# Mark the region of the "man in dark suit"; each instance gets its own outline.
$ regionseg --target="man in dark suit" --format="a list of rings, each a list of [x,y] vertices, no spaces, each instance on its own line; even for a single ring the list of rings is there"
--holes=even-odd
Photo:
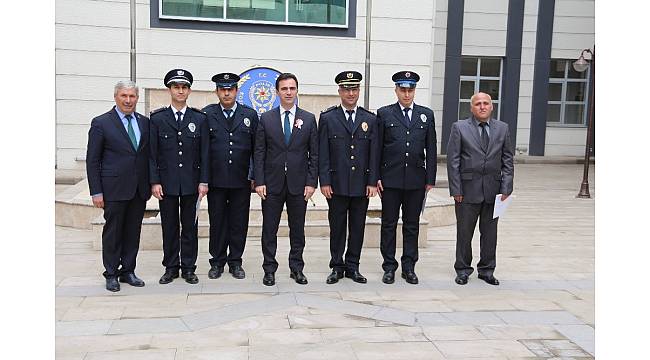
[[[297,284],[307,284],[308,280],[303,273],[304,263],[302,255],[305,243],[304,226],[307,201],[313,194],[317,185],[318,169],[318,136],[315,115],[296,106],[295,102],[298,91],[298,81],[295,75],[288,73],[278,75],[275,86],[280,98],[280,106],[262,114],[256,133],[254,158],[255,190],[262,199],[263,223],[262,236],[263,266],[264,274],[263,285],[271,286],[275,284],[275,272],[278,266],[275,256],[277,247],[277,233],[283,206],[286,202],[289,227],[290,248],[289,258],[290,276]]]
[[[138,86],[132,81],[120,81],[115,85],[114,92],[115,106],[110,111],[93,119],[89,130],[86,163],[88,183],[94,206],[104,209],[105,224],[102,233],[102,257],[105,270],[103,274],[106,280],[106,289],[113,292],[120,291],[120,281],[139,287],[146,284],[134,274],[139,245],[142,221],[147,200],[151,197],[148,165],[149,147],[148,143],[149,119],[135,111],[138,98]]]
[[[366,283],[367,279],[359,272],[359,262],[364,236],[366,214],[370,198],[377,194],[378,166],[378,133],[376,115],[357,105],[362,77],[361,73],[354,71],[343,71],[334,78],[339,87],[338,92],[341,99],[341,105],[332,107],[321,113],[319,121],[319,175],[321,192],[326,198],[329,206],[328,215],[330,226],[330,249],[331,259],[329,265],[332,271],[325,281],[329,284],[335,283],[345,276],[358,283]],[[346,253],[346,233],[349,218],[348,248]]]
[[[380,247],[383,258],[383,282],[389,284],[394,283],[394,277],[398,264],[395,258],[396,246],[396,230],[400,209],[402,213],[403,254],[401,258],[402,276],[408,283],[417,284],[418,280],[414,270],[418,257],[419,221],[424,198],[435,183],[436,176],[437,144],[433,110],[413,103],[416,85],[419,80],[419,75],[411,71],[400,71],[393,75],[398,102],[378,109],[377,114],[381,151],[379,191],[382,198],[382,216],[380,242]]]
[[[209,279],[217,279],[223,274],[225,263],[229,265],[229,271],[235,279],[245,279],[245,272],[242,266],[242,259],[247,235],[251,192],[254,183],[252,155],[254,148],[255,131],[259,121],[257,112],[248,106],[236,102],[239,76],[233,73],[221,73],[213,76],[212,81],[216,83],[216,92],[220,103],[209,105],[203,109],[207,115],[209,127],[210,149],[210,171],[208,199],[208,207],[210,222],[210,235],[209,250],[212,257],[210,261],[211,268],[208,273]]]
[[[159,284],[168,284],[178,277],[179,268],[182,277],[187,283],[194,284],[198,283],[198,278],[195,273],[198,250],[198,224],[196,220],[196,204],[208,191],[209,165],[208,161],[209,135],[207,117],[202,111],[187,106],[187,99],[191,91],[192,75],[188,70],[174,69],[167,73],[164,79],[164,85],[170,89],[171,105],[151,112],[150,141],[150,180],[152,193],[159,201],[163,240],[163,264],[165,271],[159,280]]]
[[[447,164],[450,195],[454,197],[457,229],[456,260],[454,266],[457,275],[455,282],[461,285],[467,284],[468,278],[473,271],[471,242],[476,224],[478,218],[480,234],[480,260],[477,265],[478,277],[491,285],[499,285],[499,281],[493,275],[496,265],[497,219],[493,219],[494,204],[497,194],[501,194],[501,200],[505,200],[513,191],[514,168],[513,163],[513,152],[510,142],[509,129],[506,123],[491,118],[493,107],[490,95],[478,92],[471,97],[471,109],[473,117],[453,123],[447,149]]]

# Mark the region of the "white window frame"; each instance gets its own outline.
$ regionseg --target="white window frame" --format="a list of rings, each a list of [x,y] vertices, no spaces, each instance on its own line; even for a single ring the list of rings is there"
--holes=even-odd
[[[586,75],[584,79],[568,78],[569,66],[571,66],[575,60],[565,59],[550,59],[553,61],[565,61],[564,76],[563,78],[551,78],[549,74],[549,84],[562,84],[561,100],[548,100],[546,105],[560,105],[560,117],[559,122],[552,122],[546,121],[547,125],[553,127],[570,127],[583,128],[587,126],[587,118],[590,83],[589,81],[590,77],[591,66],[585,71]],[[565,113],[566,105],[583,105],[583,120],[581,124],[569,124],[565,123]],[[568,83],[585,83],[584,101],[567,101],[566,98]]]
[[[282,25],[293,26],[310,27],[333,28],[338,28],[347,29],[349,26],[349,6],[350,8],[349,0],[346,0],[345,11],[345,24],[328,24],[306,23],[288,22],[289,10],[289,0],[285,0],[285,21],[266,21],[256,20],[234,19],[227,19],[227,0],[223,0],[223,18],[215,18],[195,17],[171,15],[162,15],[163,7],[162,0],[159,0],[159,13],[158,15],[160,19],[185,20],[211,22],[236,23],[251,24]]]
[[[467,55],[461,55],[461,62],[463,58],[477,58],[476,76],[460,75],[460,81],[474,81],[474,94],[479,92],[481,80],[499,80],[499,88],[498,92],[499,96],[499,100],[492,100],[492,104],[498,104],[496,116],[493,112],[492,117],[499,120],[500,116],[501,108],[500,104],[502,87],[503,62],[503,58],[498,57]],[[480,72],[482,59],[491,59],[489,60],[498,59],[500,62],[499,73],[499,77],[489,76],[481,76]],[[460,96],[460,86],[459,88],[459,95],[458,114],[460,114],[460,107],[464,104],[471,104],[471,99],[462,99]]]

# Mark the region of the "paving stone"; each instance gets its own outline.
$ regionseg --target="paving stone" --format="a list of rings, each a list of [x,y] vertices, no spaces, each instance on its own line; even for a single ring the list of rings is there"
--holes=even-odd
[[[249,352],[248,347],[211,347],[213,348],[189,349],[182,349],[177,352],[175,360],[212,360],[216,359],[223,360],[249,360]]]
[[[119,319],[124,311],[123,307],[75,307],[67,310],[61,319],[63,321],[95,320],[108,320]]]
[[[415,323],[415,314],[411,312],[385,307],[383,307],[376,313],[372,315],[372,318],[376,320],[398,324],[402,325],[413,326]]]
[[[75,353],[62,353],[64,354],[57,353],[56,356],[56,360],[84,360],[86,356],[87,352],[77,352]]]
[[[348,344],[328,344],[324,345],[314,344],[309,344],[305,345],[287,345],[279,346],[267,345],[250,347],[249,352],[249,360],[312,360],[335,359],[356,359],[352,347]]]
[[[89,352],[83,360],[175,360],[176,349],[152,349],[150,350],[115,351],[107,352]]]
[[[265,315],[253,316],[209,327],[193,332],[208,332],[212,331],[219,332],[235,330],[251,330],[274,329],[289,329],[290,327],[287,316],[286,314],[269,314]]]
[[[423,327],[423,332],[427,339],[431,341],[444,340],[483,340],[487,338],[473,326],[463,325],[465,326],[445,326]]]
[[[382,360],[407,359],[411,360],[422,359],[422,360],[443,359],[443,356],[433,344],[429,342],[412,342],[408,343],[396,342],[388,342],[384,343],[353,343],[351,345],[358,360]]]
[[[491,325],[506,324],[503,320],[491,312],[454,312],[450,313],[441,313],[443,317],[444,317],[456,324],[463,325]]]
[[[289,315],[288,317],[290,325],[292,329],[307,328],[316,329],[339,328],[352,328],[373,327],[375,323],[374,320],[342,314],[337,314],[325,313],[327,314],[315,315]]]
[[[163,333],[176,332],[191,331],[180,318],[152,318],[150,319],[132,319],[114,320],[108,333],[109,334],[132,334],[155,333]]]
[[[393,300],[389,301],[375,301],[371,303],[374,305],[392,308],[412,312],[452,312],[453,310],[447,306],[445,302],[437,300],[425,300],[427,301],[407,300],[403,301],[399,300]]]
[[[103,352],[127,350],[143,350],[151,348],[152,341],[152,335],[148,334],[130,334],[126,335],[115,335],[107,336],[101,335],[97,336],[89,335],[79,336],[57,337],[55,344],[56,353],[58,360],[60,354],[78,353],[82,348],[84,352]]]
[[[531,357],[535,355],[520,343],[514,340],[473,340],[469,341],[432,341],[435,345],[445,357],[454,358],[463,357],[467,358],[474,357],[487,357],[502,356],[510,358],[515,357]]]
[[[59,337],[62,336],[70,336],[93,335],[100,335],[107,334],[112,324],[113,320],[89,320],[85,321],[57,321],[55,327],[55,336]]]
[[[500,318],[505,322],[509,324],[529,324],[552,325],[556,324],[565,325],[582,324],[582,322],[574,316],[567,312],[563,311],[533,311],[529,312],[521,311],[513,311],[509,312],[495,312],[494,314]]]
[[[414,316],[416,316],[416,326],[447,326],[455,324],[452,320],[444,316],[440,313],[418,313]]]
[[[362,304],[354,302],[324,298],[312,295],[296,293],[295,298],[298,305],[313,307],[325,310],[368,318],[373,318],[373,315],[379,311],[381,307],[370,305]]]
[[[175,348],[187,350],[188,349],[199,349],[215,347],[236,347],[249,345],[248,334],[247,330],[211,331],[206,331],[203,330],[195,332],[173,333],[154,334],[151,338],[151,348]]]
[[[511,339],[515,340],[526,339],[561,339],[565,337],[557,331],[552,326],[544,325],[483,325],[481,326],[477,326],[478,331],[482,333],[487,339]]]
[[[273,330],[251,331],[249,335],[249,342],[250,346],[271,345],[303,344],[318,343],[322,342],[323,340],[318,329],[290,329],[286,330]]]

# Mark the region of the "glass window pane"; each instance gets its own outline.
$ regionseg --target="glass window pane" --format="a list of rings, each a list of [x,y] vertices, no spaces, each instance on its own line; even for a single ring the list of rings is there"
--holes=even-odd
[[[548,100],[551,101],[562,101],[562,83],[549,83],[549,87]]]
[[[499,80],[480,80],[479,87],[479,91],[482,92],[489,94],[491,96],[492,100],[498,100],[499,98]]]
[[[564,78],[565,76],[565,72],[566,60],[551,60],[550,65],[549,77],[552,78]]]
[[[285,22],[285,0],[228,0],[227,7],[227,18],[230,19],[252,20],[269,21],[274,21]]]
[[[496,59],[482,58],[480,65],[480,76],[500,77],[500,71],[501,59]]]
[[[547,122],[550,123],[559,123],[560,121],[560,117],[561,105],[559,104],[549,104],[547,110]]]
[[[471,106],[469,102],[460,102],[459,105],[459,119],[464,119],[468,118],[472,116],[471,111]]]
[[[331,24],[345,25],[346,4],[346,0],[313,0],[309,1],[301,0],[289,0],[289,22],[306,23]]]
[[[565,111],[564,124],[584,124],[584,105],[571,105],[567,104],[565,107]]]
[[[162,0],[162,15],[195,17],[216,18],[223,18],[223,0]]]
[[[498,119],[499,103],[492,102],[493,108],[493,110],[491,116],[491,118],[496,119]]]
[[[477,74],[477,66],[478,58],[472,57],[463,57],[461,61],[461,76],[476,76]]]
[[[474,93],[475,82],[473,81],[466,81],[462,80],[460,86],[460,99],[465,99],[469,100]]]
[[[586,79],[587,75],[589,71],[589,68],[583,72],[579,72],[574,69],[573,66],[573,61],[570,61],[568,74],[567,78],[578,79]]]
[[[567,86],[566,99],[568,101],[584,101],[584,95],[585,83],[567,82]]]

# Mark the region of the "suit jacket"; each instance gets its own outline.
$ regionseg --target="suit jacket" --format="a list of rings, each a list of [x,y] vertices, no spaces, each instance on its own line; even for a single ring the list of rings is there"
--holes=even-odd
[[[513,190],[513,178],[514,174],[513,157],[513,151],[511,146],[508,123],[490,118],[489,141],[487,152],[482,149],[478,126],[474,122],[474,118],[463,119],[452,124],[451,133],[447,148],[447,163],[449,187],[451,196],[460,195],[464,197],[462,202],[475,203],[493,203],[498,193],[509,195]]]
[[[253,161],[253,153],[255,141],[255,133],[259,120],[257,112],[248,106],[238,103],[232,118],[232,127],[228,127],[228,121],[224,115],[220,104],[211,104],[203,109],[207,116],[209,128],[209,137],[210,141],[209,150],[210,172],[209,183],[211,187],[234,188],[250,188],[250,180],[254,180]]]
[[[256,132],[254,159],[254,170],[256,186],[266,185],[267,193],[276,194],[282,190],[286,178],[289,193],[293,195],[303,194],[305,186],[317,187],[318,169],[318,140],[317,125],[313,114],[297,107],[294,124],[300,119],[303,123],[300,128],[294,125],[289,144],[286,144],[279,109],[278,107],[262,114]]]
[[[366,186],[376,186],[378,178],[378,157],[379,147],[376,115],[358,106],[353,127],[349,122],[341,106],[335,106],[321,113],[318,126],[319,134],[319,180],[321,186],[330,185],[335,195],[350,196],[366,196]]]
[[[378,109],[377,114],[381,152],[380,165],[380,179],[384,187],[410,190],[424,188],[426,184],[435,185],[437,165],[437,144],[433,111],[429,108],[414,104],[411,113],[411,121],[407,124],[398,102]]]
[[[113,107],[113,109],[93,119],[88,135],[88,141],[86,157],[86,167],[90,193],[92,195],[103,193],[104,201],[123,201],[133,199],[136,194],[145,201],[151,197],[148,163],[149,149],[149,119],[138,113],[134,113],[141,135],[140,142],[136,152],[117,113]]]
[[[156,110],[151,113],[150,140],[150,184],[161,184],[163,188],[163,194],[176,196],[197,194],[199,183],[208,183],[209,177],[209,137],[208,124],[205,113],[199,110],[188,107],[179,125],[170,106]]]

